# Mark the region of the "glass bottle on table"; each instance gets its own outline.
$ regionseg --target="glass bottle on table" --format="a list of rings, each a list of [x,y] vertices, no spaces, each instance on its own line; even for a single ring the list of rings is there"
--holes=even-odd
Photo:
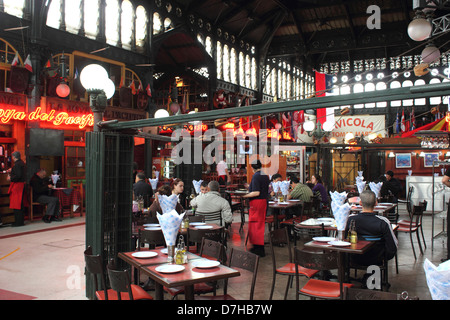
[[[355,244],[357,243],[358,239],[358,238],[356,230],[356,221],[354,220],[353,219],[351,223],[350,234],[350,243]]]

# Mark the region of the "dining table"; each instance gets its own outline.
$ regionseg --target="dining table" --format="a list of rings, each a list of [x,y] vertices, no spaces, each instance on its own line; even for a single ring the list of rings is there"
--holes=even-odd
[[[81,204],[81,196],[80,191],[74,188],[54,188],[51,190],[53,190],[52,194],[57,197],[58,197],[59,201],[61,218],[63,215],[63,210],[65,207],[69,207],[70,213],[70,217],[72,218],[74,214],[74,205],[76,205],[80,206]]]
[[[291,199],[283,202],[275,201],[271,201],[273,200],[268,201],[268,208],[274,209],[273,210],[274,216],[274,220],[275,228],[279,228],[279,222],[278,218],[279,214],[287,209],[295,207],[302,205],[303,201],[296,199]]]
[[[334,251],[338,253],[338,257],[337,261],[338,265],[338,279],[340,286],[340,298],[343,299],[343,285],[345,277],[346,259],[346,254],[363,254],[369,250],[373,246],[375,242],[371,241],[359,240],[354,244],[344,241],[335,242],[333,241],[337,240],[325,239],[329,237],[316,237],[311,241],[304,244],[306,248],[318,249],[327,251]],[[330,244],[334,242],[336,245]],[[323,241],[319,241],[323,239]]]
[[[234,277],[240,276],[240,272],[227,266],[223,265],[218,262],[214,264],[211,264],[211,260],[204,258],[190,260],[187,264],[179,265],[167,263],[152,265],[148,265],[140,267],[140,271],[155,282],[155,300],[164,300],[164,287],[170,288],[183,286],[184,288],[185,300],[194,300],[194,285],[198,283],[211,282]]]

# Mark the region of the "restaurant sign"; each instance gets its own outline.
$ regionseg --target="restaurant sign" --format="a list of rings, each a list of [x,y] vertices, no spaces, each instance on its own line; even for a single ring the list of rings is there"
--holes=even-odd
[[[379,135],[382,137],[386,137],[385,116],[383,115],[359,115],[357,116],[348,116],[336,117],[335,127],[331,133],[329,138],[334,137],[337,139],[337,143],[343,143],[345,137],[347,133],[353,133],[356,138],[362,136],[366,137],[372,133]]]

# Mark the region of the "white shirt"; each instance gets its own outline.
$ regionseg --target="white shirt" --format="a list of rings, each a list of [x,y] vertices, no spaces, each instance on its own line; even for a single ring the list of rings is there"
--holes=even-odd
[[[216,167],[217,172],[219,176],[225,176],[226,174],[227,166],[226,162],[222,160],[222,161],[219,162]]]

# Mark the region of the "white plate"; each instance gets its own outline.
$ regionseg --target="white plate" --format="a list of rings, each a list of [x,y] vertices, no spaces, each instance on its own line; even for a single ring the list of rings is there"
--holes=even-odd
[[[340,241],[336,240],[338,241],[331,241],[327,243],[334,246],[335,246],[346,247],[344,246],[349,246],[352,244],[349,242],[344,241]]]
[[[298,199],[289,199],[291,200],[287,200],[290,201],[301,201]]]
[[[380,203],[377,205],[384,206],[391,206],[394,204],[392,203]]]
[[[191,222],[190,225],[193,226],[197,226],[204,225],[207,223],[203,222]]]
[[[220,265],[220,262],[211,260],[204,259],[206,260],[196,261],[193,264],[194,267],[201,268],[211,268],[216,267]]]
[[[143,224],[144,227],[160,227],[160,224],[151,223],[149,224]]]
[[[196,229],[212,229],[213,227],[214,226],[206,225],[202,225],[200,226],[196,226]]]
[[[136,258],[140,258],[144,259],[146,258],[150,258],[154,257],[158,255],[157,252],[147,251],[144,251],[140,252],[136,252],[131,255]]]
[[[326,222],[334,222],[334,219],[332,218],[317,218],[317,220],[323,222],[321,221]]]
[[[162,230],[161,227],[149,227],[145,228],[145,230],[153,231]]]
[[[337,238],[329,237],[315,237],[311,238],[315,241],[322,242],[329,242],[337,240],[335,239]]]
[[[268,201],[269,204],[274,204],[276,202],[274,201]]]
[[[155,268],[156,271],[162,273],[176,273],[185,270],[185,266],[181,265],[171,264],[167,264],[169,265],[162,265]]]
[[[167,256],[168,252],[168,248],[163,248],[162,250],[161,248],[161,253],[164,254],[166,254]]]

